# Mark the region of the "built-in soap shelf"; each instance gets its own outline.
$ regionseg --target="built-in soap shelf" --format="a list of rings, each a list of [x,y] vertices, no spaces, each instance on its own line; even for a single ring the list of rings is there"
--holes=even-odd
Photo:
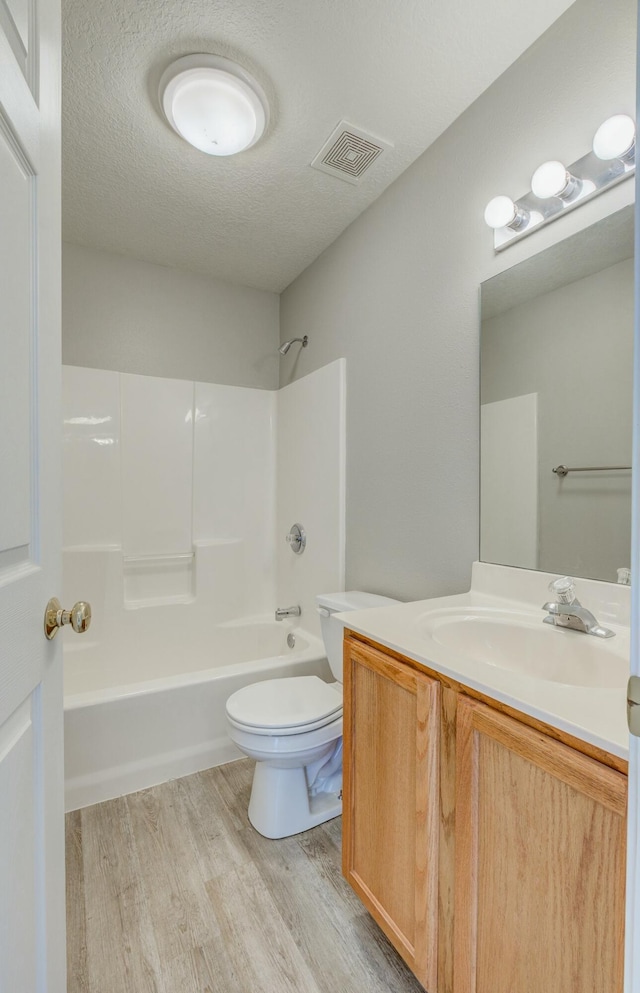
[[[243,544],[243,537],[226,537],[224,538],[216,538],[200,539],[194,542],[195,548],[213,548]]]
[[[180,553],[137,555],[123,555],[124,602],[125,608],[130,609],[171,604],[190,603],[195,599],[195,557],[193,551]]]

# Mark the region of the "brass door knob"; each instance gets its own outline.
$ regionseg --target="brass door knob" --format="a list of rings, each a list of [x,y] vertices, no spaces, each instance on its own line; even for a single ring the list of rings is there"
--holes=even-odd
[[[89,603],[81,601],[75,603],[71,610],[65,611],[56,597],[50,599],[46,607],[44,619],[44,630],[46,638],[50,640],[54,638],[60,628],[65,625],[70,624],[76,633],[83,633],[89,628],[91,620],[91,607]]]

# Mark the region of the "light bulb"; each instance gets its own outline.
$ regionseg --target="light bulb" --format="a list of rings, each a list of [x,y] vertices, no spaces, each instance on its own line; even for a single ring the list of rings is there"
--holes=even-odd
[[[484,220],[489,227],[496,229],[506,226],[513,221],[516,215],[516,209],[513,200],[507,196],[501,195],[490,200],[485,209],[484,216]]]
[[[162,105],[169,123],[184,139],[198,149],[210,155],[229,156],[248,148],[258,140],[266,128],[268,108],[264,94],[258,84],[240,67],[226,59],[208,55],[193,55],[179,59],[164,72],[160,85],[160,94]]]
[[[605,161],[617,159],[633,158],[635,150],[635,123],[632,118],[627,115],[614,115],[603,123],[598,129],[593,140],[593,152],[598,158]]]
[[[580,180],[570,174],[562,162],[555,159],[542,164],[533,174],[531,182],[531,188],[534,195],[540,199],[548,199],[554,197],[558,197],[564,200],[568,200],[579,190],[581,185]]]
[[[212,70],[193,70],[178,80],[171,102],[171,114],[176,128],[185,140],[200,150],[213,155],[224,156],[234,154],[251,145],[256,131],[256,113],[241,81]]]
[[[517,205],[510,197],[503,195],[496,196],[487,204],[484,214],[484,219],[487,225],[495,230],[504,227],[510,227],[514,229],[518,229],[525,224],[528,218],[528,213]]]

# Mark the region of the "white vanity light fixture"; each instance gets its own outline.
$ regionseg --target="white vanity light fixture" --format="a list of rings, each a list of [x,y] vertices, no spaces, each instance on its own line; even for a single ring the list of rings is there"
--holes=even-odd
[[[494,249],[498,251],[602,192],[633,175],[635,170],[636,125],[629,115],[617,114],[605,121],[598,129],[594,137],[591,151],[568,166],[557,160],[547,161],[537,168],[532,177],[530,192],[515,200],[503,196],[492,198],[485,211],[485,221],[494,231]]]
[[[266,96],[262,88],[248,72],[231,60],[208,54],[194,54],[180,58],[169,66],[162,75],[159,87],[159,98],[169,124],[179,135],[196,148],[210,155],[230,156],[251,147],[260,139],[268,124],[269,110]]]

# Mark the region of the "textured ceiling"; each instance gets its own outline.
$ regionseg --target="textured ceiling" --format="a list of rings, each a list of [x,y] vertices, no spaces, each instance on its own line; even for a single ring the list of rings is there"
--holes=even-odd
[[[243,284],[279,292],[321,253],[440,133],[572,3],[568,0],[321,0],[64,0],[63,123],[63,231],[65,239],[166,265],[186,268]],[[158,79],[168,63],[180,56],[201,50],[236,59],[261,81],[271,104],[271,121],[267,133],[255,147],[232,158],[212,158],[189,147],[161,119],[157,96]],[[356,187],[310,168],[309,164],[337,123],[343,119],[393,144]]]

